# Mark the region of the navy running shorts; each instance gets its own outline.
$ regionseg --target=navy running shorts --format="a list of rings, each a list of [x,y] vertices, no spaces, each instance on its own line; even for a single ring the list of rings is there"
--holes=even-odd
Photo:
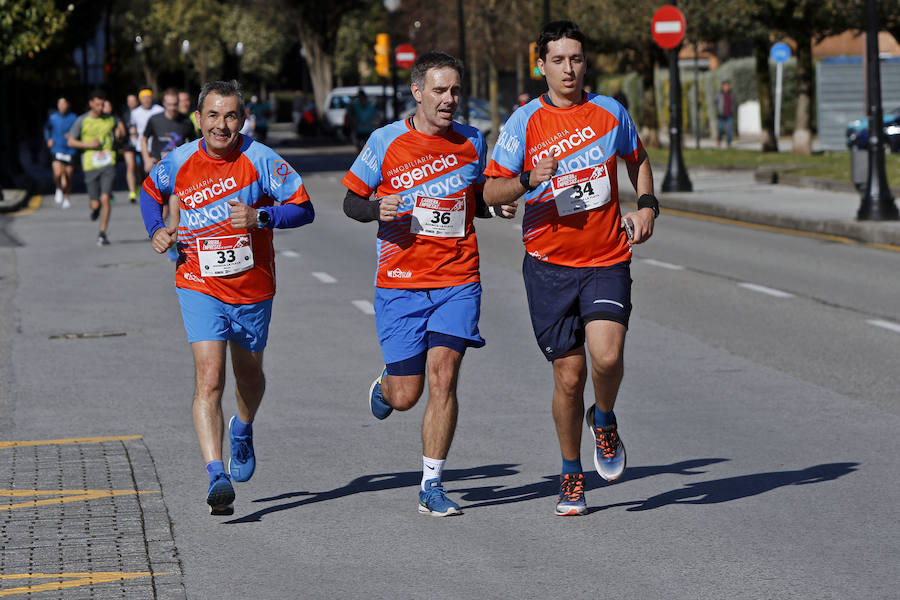
[[[584,344],[585,340],[585,324],[593,320],[607,320],[620,323],[627,328],[632,307],[630,265],[628,261],[605,267],[569,267],[544,262],[526,254],[523,263],[523,274],[531,319],[536,339],[547,360],[551,361]]]

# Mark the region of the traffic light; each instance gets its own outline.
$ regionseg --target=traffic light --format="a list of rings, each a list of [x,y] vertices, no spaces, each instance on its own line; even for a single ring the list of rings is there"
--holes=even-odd
[[[539,57],[538,46],[537,42],[532,42],[529,46],[529,58],[530,78],[538,80],[544,78],[537,63]]]
[[[383,33],[376,34],[376,43],[374,47],[375,53],[375,69],[378,75],[385,78],[390,76],[390,38],[389,34]]]

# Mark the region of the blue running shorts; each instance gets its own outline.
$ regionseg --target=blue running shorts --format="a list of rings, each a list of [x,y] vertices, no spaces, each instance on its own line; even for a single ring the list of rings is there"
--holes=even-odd
[[[430,347],[437,345],[447,346],[459,351],[451,338],[460,338],[465,347],[482,347],[485,343],[478,330],[482,289],[479,281],[463,285],[432,289],[400,289],[376,288],[374,301],[376,326],[385,364],[389,366],[425,354]],[[415,374],[393,372],[389,369],[390,374]],[[425,373],[423,360],[421,373]]]
[[[546,263],[526,254],[523,264],[523,274],[532,323],[538,345],[549,362],[571,350],[585,344],[585,324],[593,320],[607,320],[620,323],[627,328],[632,308],[630,265],[629,261],[605,267],[571,267]]]
[[[223,302],[210,295],[195,291],[176,287],[176,292],[180,303],[183,320],[189,343],[201,341],[233,341],[251,352],[260,352],[266,347],[273,299],[251,304],[231,304]]]

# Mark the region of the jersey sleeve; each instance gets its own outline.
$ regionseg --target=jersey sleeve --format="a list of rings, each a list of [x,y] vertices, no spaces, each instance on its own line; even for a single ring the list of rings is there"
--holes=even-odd
[[[623,159],[628,162],[635,162],[640,154],[642,148],[642,144],[637,133],[635,123],[625,108],[617,102],[619,110],[618,119],[621,130],[617,138],[616,153]]]
[[[478,131],[474,141],[478,155],[478,168],[479,174],[474,183],[479,189],[483,188],[486,178],[484,173],[487,166],[488,157],[487,152],[487,145],[484,137],[482,133]]]
[[[85,114],[81,114],[75,121],[72,125],[68,132],[69,137],[80,140],[82,125],[85,118]]]
[[[301,176],[291,165],[273,150],[266,147],[262,167],[265,171],[260,174],[260,179],[265,193],[276,201],[283,204],[301,204],[309,201],[309,196],[303,184]]]
[[[381,183],[382,179],[382,164],[386,149],[386,145],[382,133],[384,129],[379,129],[372,134],[361,152],[355,160],[350,169],[344,177],[341,183],[350,190],[362,197],[369,198]]]
[[[502,177],[511,178],[522,172],[525,158],[525,135],[527,120],[524,107],[515,111],[507,122],[494,147],[492,155],[484,174],[489,177]]]

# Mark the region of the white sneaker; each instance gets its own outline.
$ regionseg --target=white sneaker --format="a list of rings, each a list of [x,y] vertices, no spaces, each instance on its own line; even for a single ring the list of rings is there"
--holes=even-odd
[[[59,205],[63,203],[64,195],[63,196],[63,191],[61,189],[57,188],[55,192],[54,201],[57,205]]]
[[[62,209],[66,209],[70,208],[71,204],[69,199],[65,197],[64,197],[62,201],[61,207]]]

